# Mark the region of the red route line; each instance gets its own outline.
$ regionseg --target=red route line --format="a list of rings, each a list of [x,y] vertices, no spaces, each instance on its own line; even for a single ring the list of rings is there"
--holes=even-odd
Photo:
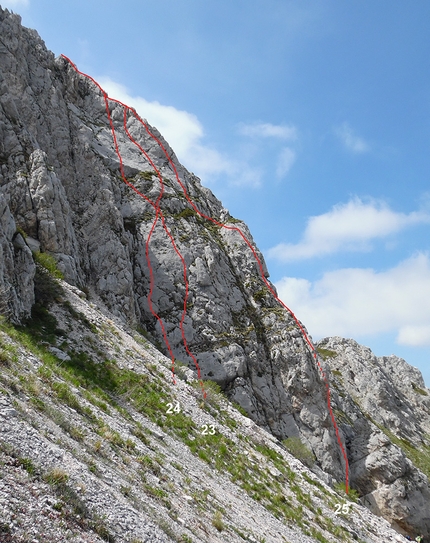
[[[175,251],[181,260],[183,267],[184,278],[186,289],[180,326],[183,342],[187,353],[192,359],[196,367],[199,381],[204,398],[206,398],[206,393],[203,382],[201,378],[201,369],[194,355],[189,349],[184,330],[183,325],[186,314],[186,310],[189,288],[187,277],[185,260],[179,251],[171,234],[165,222],[164,216],[160,208],[160,203],[164,190],[164,183],[160,172],[149,156],[130,134],[126,126],[127,116],[127,111],[131,111],[139,121],[143,125],[150,136],[156,139],[160,146],[165,150],[160,141],[152,135],[147,126],[137,114],[134,109],[123,103],[118,100],[110,98],[104,90],[96,80],[90,76],[80,71],[72,61],[64,55],[60,55],[68,61],[76,72],[92,81],[100,90],[104,98],[106,110],[112,133],[116,153],[119,159],[121,176],[125,184],[154,207],[156,214],[149,234],[146,241],[145,252],[147,262],[150,275],[150,291],[148,295],[148,303],[151,313],[158,321],[162,330],[163,337],[171,358],[171,367],[173,383],[176,384],[175,373],[174,369],[175,365],[175,357],[167,337],[164,325],[161,319],[154,309],[152,303],[152,299],[154,284],[154,280],[153,271],[149,255],[149,243],[159,218],[161,218],[163,227],[170,240]],[[159,178],[161,187],[160,193],[155,203],[142,193],[131,183],[127,179],[125,175],[122,157],[120,153],[113,122],[110,114],[109,105],[109,100],[116,102],[124,107],[124,127],[128,137],[139,149],[145,156],[156,172]]]
[[[185,260],[179,251],[170,232],[167,227],[164,216],[160,208],[160,202],[165,189],[161,174],[149,156],[131,136],[126,126],[126,112],[130,110],[137,120],[143,125],[149,136],[155,140],[165,155],[174,172],[177,181],[183,191],[185,197],[190,205],[199,216],[211,222],[217,226],[229,230],[236,231],[242,238],[251,251],[258,265],[262,280],[273,296],[288,312],[294,320],[301,332],[304,339],[307,344],[319,370],[325,385],[327,394],[327,405],[337,438],[345,463],[345,481],[346,493],[349,494],[349,464],[346,452],[341,439],[338,426],[334,416],[331,404],[331,394],[328,379],[321,365],[315,348],[303,326],[291,309],[280,299],[265,276],[262,263],[255,249],[239,228],[218,221],[208,216],[200,211],[190,197],[185,187],[181,181],[175,165],[169,154],[159,139],[150,131],[148,126],[133,109],[118,100],[110,98],[102,88],[91,76],[79,71],[75,64],[65,55],[60,55],[71,64],[75,71],[91,80],[101,91],[105,101],[107,113],[113,136],[115,147],[120,163],[120,169],[123,180],[129,187],[146,200],[154,207],[156,214],[151,230],[146,243],[146,253],[147,261],[150,272],[150,293],[148,297],[151,312],[161,325],[163,336],[170,354],[172,362],[172,372],[174,378],[174,365],[175,359],[161,319],[152,308],[153,274],[148,252],[149,242],[159,217],[175,251],[181,260],[183,267],[186,292],[184,299],[184,305],[180,325],[181,332],[186,352],[193,360],[196,366],[200,383],[205,397],[206,395],[201,378],[200,368],[195,357],[189,350],[183,327],[189,290]],[[161,187],[160,193],[155,204],[145,195],[140,192],[126,179],[115,133],[115,129],[110,115],[108,99],[121,104],[124,108],[124,128],[130,140],[135,144],[148,160],[158,175]]]

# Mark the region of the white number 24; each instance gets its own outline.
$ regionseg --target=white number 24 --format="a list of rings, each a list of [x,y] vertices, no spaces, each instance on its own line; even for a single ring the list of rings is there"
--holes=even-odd
[[[167,403],[167,404],[168,410],[167,408],[166,414],[180,413],[181,409],[179,402],[175,402],[177,403],[174,405],[171,403]]]

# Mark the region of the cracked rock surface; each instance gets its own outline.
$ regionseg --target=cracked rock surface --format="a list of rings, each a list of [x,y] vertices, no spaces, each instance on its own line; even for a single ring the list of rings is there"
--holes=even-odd
[[[65,58],[54,58],[36,32],[22,27],[19,17],[0,8],[0,312],[15,324],[26,321],[34,307],[37,270],[33,254],[39,252],[53,256],[71,291],[89,299],[100,315],[141,331],[166,355],[164,333],[180,368],[194,378],[197,370],[186,349],[181,326],[190,352],[196,356],[203,378],[218,382],[229,399],[239,405],[259,428],[278,439],[299,438],[312,453],[316,463],[313,469],[329,484],[345,481],[345,464],[327,406],[327,388],[296,320],[271,294],[262,278],[270,275],[245,223],[232,217],[219,200],[180,164],[172,149],[155,127],[145,126],[130,112],[126,113],[126,130],[147,154],[150,160],[131,142],[123,126],[124,106],[112,101],[108,105],[127,182],[123,180],[102,93],[89,79],[77,73]],[[373,512],[383,516],[400,531],[420,531],[430,536],[430,521],[424,504],[429,503],[429,486],[422,454],[427,451],[430,426],[428,392],[419,373],[397,357],[378,358],[352,341],[331,337],[318,345],[335,356],[320,355],[321,368],[332,377],[334,409],[351,466],[351,481]],[[50,354],[65,364],[76,359],[57,342],[50,345]],[[165,187],[159,206],[168,235],[153,205],[162,190],[156,167]],[[224,229],[198,214],[187,200],[181,184],[201,214],[228,226]],[[190,292],[184,313],[184,262]],[[152,312],[147,299],[152,287]],[[8,458],[4,465],[18,469]],[[156,528],[148,537],[158,538]],[[260,269],[253,252],[262,261]],[[88,356],[99,356],[91,349]]]
[[[318,344],[327,354],[326,360],[329,364],[335,393],[333,405],[339,414],[340,425],[346,436],[352,487],[357,489],[363,497],[363,501],[372,511],[385,517],[398,529],[407,533],[415,531],[430,533],[430,489],[428,480],[430,451],[429,431],[430,415],[430,391],[425,386],[421,373],[402,359],[393,355],[388,357],[377,357],[367,348],[350,339],[334,337],[321,340]]]
[[[152,232],[148,249],[154,279],[152,301],[153,309],[159,315],[175,357],[194,369],[194,362],[186,351],[180,328],[184,304],[185,288],[183,265],[159,219],[153,230],[154,207],[123,182],[102,94],[92,82],[77,73],[64,58],[54,58],[34,31],[23,28],[18,18],[3,11],[0,17],[1,116],[0,125],[0,190],[8,203],[9,238],[15,234],[13,224],[23,231],[33,245],[54,256],[67,282],[86,288],[113,314],[148,331],[166,353],[162,329],[147,305],[151,281],[146,252],[148,235]],[[344,476],[344,464],[333,426],[327,410],[325,385],[295,321],[272,296],[263,281],[255,256],[235,227],[240,230],[261,260],[264,275],[269,276],[264,261],[245,223],[232,218],[219,200],[179,163],[172,150],[155,128],[149,127],[172,159],[183,185],[201,213],[229,226],[224,229],[197,215],[188,202],[162,149],[135,117],[129,114],[126,129],[147,153],[162,175],[165,188],[160,204],[168,228],[187,266],[189,295],[183,329],[190,351],[195,355],[203,376],[219,383],[231,399],[243,407],[255,421],[278,437],[300,436],[314,452],[322,468],[338,480]],[[127,179],[141,193],[154,202],[161,191],[159,180],[148,160],[129,140],[123,127],[123,106],[110,101],[110,111]],[[30,313],[32,298],[28,295],[9,299],[10,308],[17,316]],[[16,270],[4,275],[8,285],[17,284],[22,266],[15,260]],[[28,277],[23,283],[28,293],[33,270],[29,265]],[[22,245],[22,258],[29,258],[28,246]]]

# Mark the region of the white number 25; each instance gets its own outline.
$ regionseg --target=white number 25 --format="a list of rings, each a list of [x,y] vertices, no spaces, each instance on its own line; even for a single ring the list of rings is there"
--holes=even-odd
[[[338,503],[339,504],[335,504],[335,515],[344,514],[348,514],[350,511],[351,505],[346,503],[342,504],[342,505]]]

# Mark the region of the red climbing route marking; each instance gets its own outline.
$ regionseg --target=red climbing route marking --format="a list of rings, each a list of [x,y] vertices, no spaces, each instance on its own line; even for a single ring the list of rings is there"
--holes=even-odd
[[[171,358],[172,377],[175,384],[175,358],[162,320],[153,308],[152,299],[154,284],[154,276],[149,254],[149,246],[151,238],[159,219],[175,251],[182,263],[185,288],[185,292],[182,315],[179,325],[185,350],[193,361],[197,370],[198,377],[204,397],[206,396],[200,368],[196,358],[189,348],[183,327],[186,315],[189,287],[187,276],[187,269],[185,259],[178,249],[173,237],[165,222],[165,218],[159,206],[164,193],[164,183],[160,172],[145,150],[136,142],[127,129],[127,113],[133,115],[142,125],[150,137],[154,140],[164,153],[184,194],[187,201],[198,215],[219,227],[237,232],[251,251],[258,265],[262,280],[273,296],[293,318],[310,350],[312,356],[318,368],[326,388],[328,411],[334,427],[339,446],[345,462],[345,479],[346,493],[349,493],[349,465],[347,455],[341,439],[338,426],[332,409],[329,382],[318,358],[317,352],[303,326],[292,311],[278,296],[265,276],[263,265],[254,247],[238,227],[222,223],[208,216],[200,211],[190,197],[185,187],[181,181],[175,165],[162,143],[150,130],[147,124],[140,117],[133,108],[115,99],[109,97],[100,85],[90,76],[78,70],[75,64],[65,55],[60,55],[67,60],[76,72],[90,80],[98,87],[102,94],[104,99],[108,118],[111,129],[116,153],[119,159],[120,171],[124,183],[128,186],[139,196],[143,198],[154,208],[155,216],[145,245],[146,258],[150,275],[150,291],[148,295],[148,304],[151,312],[160,325],[165,343]],[[159,178],[160,186],[160,192],[155,202],[139,191],[125,176],[122,157],[119,148],[114,125],[109,111],[109,101],[116,102],[124,108],[124,119],[123,126],[128,138],[142,153],[151,165]]]
[[[164,184],[161,174],[149,156],[135,140],[130,134],[126,126],[127,118],[127,112],[131,112],[144,127],[149,134],[154,137],[150,132],[146,124],[137,114],[134,109],[116,99],[110,98],[100,85],[90,76],[80,71],[72,61],[64,55],[62,55],[70,64],[77,73],[89,79],[98,87],[102,94],[105,102],[106,111],[111,129],[115,150],[119,160],[121,176],[125,184],[131,188],[138,195],[146,200],[155,209],[155,217],[145,244],[145,253],[150,275],[150,290],[147,298],[149,307],[152,314],[157,320],[160,325],[163,337],[171,359],[172,380],[176,385],[175,370],[175,358],[162,320],[153,308],[152,299],[154,284],[154,278],[153,271],[149,255],[149,244],[159,218],[160,218],[164,229],[175,251],[181,260],[183,267],[183,271],[186,291],[184,299],[183,310],[180,324],[181,334],[186,351],[193,361],[197,371],[198,378],[204,398],[206,398],[206,393],[201,375],[201,370],[196,358],[189,349],[186,339],[183,327],[186,311],[189,288],[187,277],[186,266],[185,260],[179,251],[169,230],[165,222],[164,216],[160,208],[160,203],[164,190]],[[160,193],[155,203],[144,194],[139,191],[125,176],[122,156],[120,152],[114,125],[110,114],[109,105],[109,100],[118,103],[124,108],[124,127],[127,135],[134,145],[136,145],[154,169],[160,181]]]

